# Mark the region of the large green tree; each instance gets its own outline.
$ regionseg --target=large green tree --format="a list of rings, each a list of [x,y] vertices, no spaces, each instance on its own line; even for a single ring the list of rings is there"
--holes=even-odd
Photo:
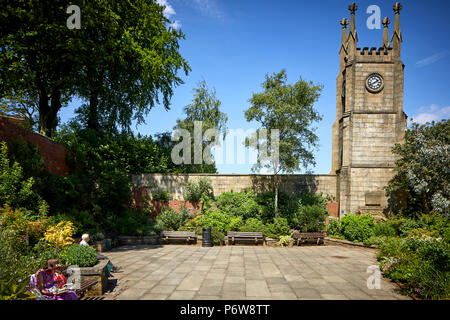
[[[278,205],[279,173],[291,173],[315,164],[314,150],[317,146],[318,137],[315,133],[314,122],[322,120],[321,116],[314,107],[314,103],[318,100],[323,86],[300,79],[293,84],[287,83],[287,71],[283,69],[278,73],[266,74],[265,80],[262,84],[263,92],[255,93],[249,101],[252,106],[245,111],[245,117],[247,121],[256,121],[260,126],[255,134],[246,140],[246,145],[257,148],[259,152],[257,161],[253,168],[256,172],[264,168],[273,174],[273,186],[275,195],[274,204],[275,218],[278,218]],[[262,150],[267,150],[267,157],[262,156]],[[280,135],[273,135],[277,129]],[[262,135],[263,129],[267,133]]]
[[[433,210],[449,215],[450,205],[450,189],[449,185],[450,175],[450,119],[420,125],[415,122],[406,130],[404,143],[394,145],[393,151],[397,156],[395,175],[388,184],[387,189],[390,210],[394,213],[415,217],[422,213],[428,213]]]
[[[1,78],[0,97],[9,96],[13,93],[38,97],[39,111],[39,129],[41,133],[51,136],[57,123],[57,113],[72,97],[80,97],[84,103],[78,111],[81,119],[88,127],[97,131],[114,128],[117,124],[128,130],[133,119],[142,122],[146,113],[157,104],[162,103],[168,109],[174,87],[183,82],[178,73],[181,69],[186,74],[191,69],[179,52],[179,42],[184,36],[182,32],[170,27],[170,22],[163,14],[164,8],[154,1],[144,0],[129,1],[77,0],[70,1],[36,0],[17,1],[7,0],[1,2],[0,11],[2,16],[1,25],[0,74]],[[66,11],[69,5],[78,5],[81,11],[81,29],[69,29],[66,24],[70,15]]]
[[[227,129],[226,125],[228,118],[227,114],[220,110],[221,101],[216,96],[216,90],[208,88],[205,80],[199,82],[194,90],[194,96],[192,102],[184,108],[185,119],[178,119],[174,130],[180,129],[184,129],[188,131],[192,139],[191,148],[194,152],[191,155],[191,164],[182,164],[184,172],[205,173],[216,173],[215,162],[209,163],[203,161],[205,158],[213,160],[211,152],[209,147],[216,146],[219,142],[220,134],[225,136]],[[205,132],[210,129],[216,129],[219,134],[211,138],[211,142],[204,141]],[[194,145],[195,135],[195,125],[196,121],[199,129],[201,122],[201,131],[198,129],[199,141],[198,146],[202,150],[196,150]],[[206,153],[199,157],[195,158],[195,152]],[[200,157],[201,163],[196,163],[197,161]]]

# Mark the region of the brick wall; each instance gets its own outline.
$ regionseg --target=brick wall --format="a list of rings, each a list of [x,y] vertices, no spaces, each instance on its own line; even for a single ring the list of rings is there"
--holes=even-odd
[[[24,128],[17,124],[18,123],[17,119],[12,119],[8,117],[0,116],[0,141],[4,141],[8,142],[21,138],[37,147],[44,162],[44,166],[50,173],[62,176],[67,175],[70,170],[66,160],[66,153],[71,152],[62,146],[39,134],[34,133]]]
[[[154,210],[152,213],[152,217],[156,218],[162,210],[163,208],[168,206],[178,212],[179,212],[182,207],[185,206],[190,214],[193,215],[201,211],[201,204],[193,203],[182,200],[170,200],[167,202],[157,201],[151,200],[147,200],[149,204],[153,206]],[[132,197],[133,205],[142,210],[144,203],[145,199],[149,196],[147,189],[144,187],[132,187],[131,191],[132,193]]]

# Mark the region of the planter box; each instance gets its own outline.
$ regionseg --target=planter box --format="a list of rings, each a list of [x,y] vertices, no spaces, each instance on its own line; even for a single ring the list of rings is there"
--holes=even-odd
[[[159,243],[159,236],[120,236],[118,237],[119,245],[155,245]]]
[[[107,272],[107,264],[109,263],[109,259],[100,259],[97,264],[91,267],[80,267],[81,275],[81,280],[91,279],[95,279],[98,281],[97,284],[90,288],[85,294],[87,296],[101,296],[106,291],[108,283]]]
[[[268,246],[278,246],[277,244],[279,240],[277,239],[266,237],[265,240],[265,244]]]

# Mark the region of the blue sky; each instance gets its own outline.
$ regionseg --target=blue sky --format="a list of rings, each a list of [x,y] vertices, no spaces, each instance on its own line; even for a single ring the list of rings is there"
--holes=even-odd
[[[256,123],[247,123],[244,117],[244,110],[250,106],[248,101],[252,94],[261,91],[260,86],[266,73],[278,72],[284,67],[287,71],[289,82],[293,83],[300,77],[325,86],[316,108],[323,116],[323,120],[317,125],[320,147],[316,154],[316,167],[311,169],[315,173],[329,173],[331,168],[331,127],[335,117],[336,77],[339,71],[339,50],[342,30],[339,21],[344,17],[351,18],[347,7],[352,1],[307,0],[158,0],[167,5],[166,15],[186,34],[186,39],[180,42],[181,52],[193,70],[187,77],[183,76],[185,83],[177,88],[171,101],[171,110],[166,111],[161,107],[154,108],[147,117],[147,123],[132,129],[145,135],[172,130],[177,118],[183,118],[182,108],[192,100],[192,91],[198,81],[204,79],[210,88],[215,88],[217,96],[222,102],[222,109],[228,116],[228,128],[237,129],[258,128]],[[405,65],[404,110],[408,116],[422,122],[450,117],[450,104],[449,76],[450,68],[450,1],[410,0],[401,1],[403,8],[400,14],[401,29],[403,38],[401,59]],[[357,1],[356,24],[359,39],[358,47],[379,47],[382,41],[383,29],[367,29],[366,22],[370,15],[365,10],[372,4],[381,8],[381,18],[388,16],[391,21],[389,28],[389,39],[391,38],[394,22],[393,1],[372,1]],[[250,164],[217,165],[219,173],[250,173]],[[63,122],[71,118],[78,102],[74,102],[62,110],[60,115]]]

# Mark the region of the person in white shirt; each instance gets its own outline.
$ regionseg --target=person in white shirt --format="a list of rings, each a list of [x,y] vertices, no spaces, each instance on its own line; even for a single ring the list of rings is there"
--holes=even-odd
[[[90,237],[89,234],[83,234],[81,238],[82,238],[82,242],[81,240],[80,245],[87,246],[89,246],[88,242],[90,241]]]
[[[89,234],[83,234],[81,238],[82,238],[82,241],[78,244],[85,246],[89,246],[90,237]],[[114,266],[110,260],[109,264],[110,268],[113,272],[122,272],[120,267]],[[97,254],[97,258],[100,259],[109,259],[105,256],[100,254]]]

